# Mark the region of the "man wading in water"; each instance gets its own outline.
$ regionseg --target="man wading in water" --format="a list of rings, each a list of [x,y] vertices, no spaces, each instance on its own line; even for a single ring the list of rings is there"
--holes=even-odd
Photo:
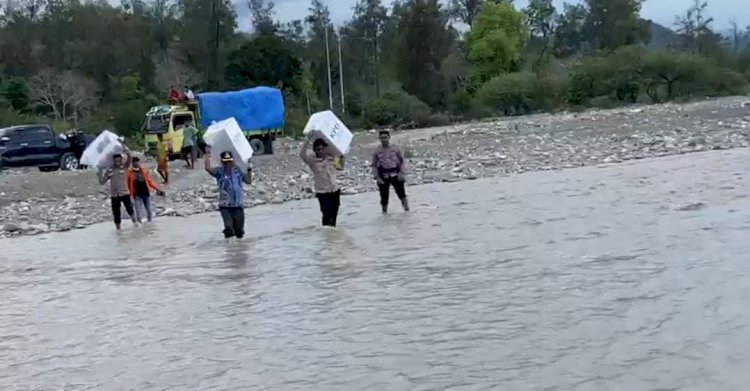
[[[313,144],[314,155],[309,155],[310,140],[307,139],[300,151],[300,157],[310,168],[313,174],[315,192],[319,202],[322,215],[322,225],[325,226],[335,227],[337,223],[337,217],[340,204],[341,191],[337,183],[336,174],[336,170],[343,170],[344,164],[344,158],[342,155],[338,167],[332,153],[326,150],[329,146],[321,139],[317,139]],[[316,132],[311,132],[311,136]]]
[[[99,169],[98,173],[99,183],[103,185],[110,181],[110,190],[112,210],[115,225],[117,230],[121,230],[121,207],[124,205],[127,212],[134,224],[138,225],[134,212],[130,193],[127,182],[128,170],[132,157],[130,150],[123,144],[124,151],[126,155],[126,159],[123,163],[123,157],[119,154],[113,155],[113,167],[105,170]]]
[[[150,175],[147,168],[141,166],[139,157],[132,157],[132,166],[129,170],[128,175],[128,186],[135,208],[135,214],[138,223],[142,223],[144,215],[149,223],[153,218],[153,213],[151,205],[150,190],[155,191],[157,195],[164,196],[164,193],[153,180]]]
[[[388,211],[389,197],[390,188],[392,185],[406,212],[410,210],[405,190],[405,182],[404,159],[398,147],[390,143],[390,133],[387,131],[379,131],[379,139],[381,142],[381,146],[377,147],[373,154],[372,161],[372,173],[378,185],[382,210],[385,215]]]
[[[216,179],[219,190],[219,208],[221,216],[223,220],[224,228],[223,232],[226,239],[236,238],[240,239],[244,237],[245,232],[244,227],[245,220],[243,194],[243,184],[252,184],[252,170],[249,160],[247,172],[243,172],[242,169],[235,164],[232,153],[228,151],[222,152],[220,156],[221,157],[222,167],[211,167],[211,149],[207,146],[205,158],[205,169],[210,175]]]

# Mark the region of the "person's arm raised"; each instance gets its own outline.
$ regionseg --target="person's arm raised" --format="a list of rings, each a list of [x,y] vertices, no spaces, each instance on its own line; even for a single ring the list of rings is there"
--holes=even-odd
[[[206,151],[204,157],[204,168],[206,172],[213,176],[214,175],[212,166],[211,165],[211,150],[209,146],[206,146]]]
[[[121,143],[124,152],[126,156],[125,163],[125,167],[130,167],[132,160],[132,153],[131,151],[124,142],[124,139]]]
[[[102,185],[106,184],[107,182],[110,178],[111,177],[109,169],[105,170],[100,168],[97,173],[99,184]]]
[[[308,138],[301,147],[299,155],[302,160],[309,165],[309,163],[310,165],[312,160],[309,153],[310,145],[310,141]]]

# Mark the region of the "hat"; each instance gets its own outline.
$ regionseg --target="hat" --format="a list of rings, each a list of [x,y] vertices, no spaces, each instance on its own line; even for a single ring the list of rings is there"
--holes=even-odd
[[[234,161],[232,153],[229,151],[224,151],[226,152],[222,152],[220,156],[222,162],[232,162]]]

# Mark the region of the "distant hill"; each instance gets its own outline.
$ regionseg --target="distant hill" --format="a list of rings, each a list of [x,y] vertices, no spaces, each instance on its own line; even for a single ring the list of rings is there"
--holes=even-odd
[[[652,21],[646,21],[649,25],[651,36],[650,43],[646,46],[650,49],[658,50],[671,48],[679,41],[679,35],[671,29]]]

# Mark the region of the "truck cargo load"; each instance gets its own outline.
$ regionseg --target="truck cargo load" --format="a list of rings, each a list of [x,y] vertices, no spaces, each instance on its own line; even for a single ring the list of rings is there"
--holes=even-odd
[[[244,133],[263,131],[273,129],[279,129],[284,127],[285,115],[283,96],[279,89],[268,87],[256,87],[239,91],[223,92],[210,92],[198,94],[198,100],[200,111],[200,118],[202,127],[207,128],[213,123],[222,121],[234,117]]]

